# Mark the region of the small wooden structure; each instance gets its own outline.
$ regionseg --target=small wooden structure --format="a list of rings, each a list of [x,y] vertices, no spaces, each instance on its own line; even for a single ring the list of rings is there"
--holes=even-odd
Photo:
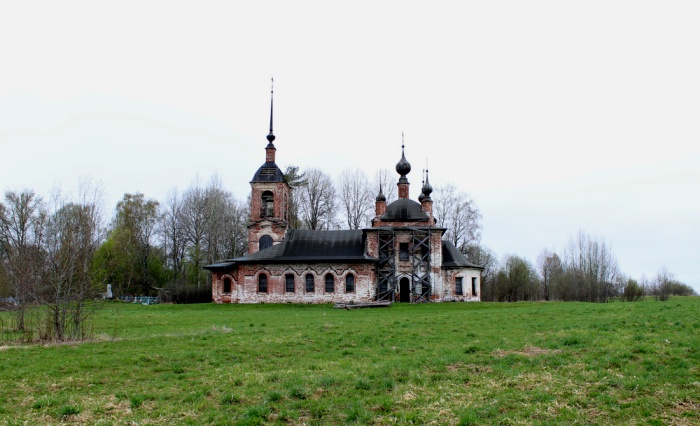
[[[349,303],[336,303],[333,308],[340,309],[346,309],[351,310],[349,309],[369,308],[384,307],[388,307],[393,303],[390,301],[378,301],[374,302]]]

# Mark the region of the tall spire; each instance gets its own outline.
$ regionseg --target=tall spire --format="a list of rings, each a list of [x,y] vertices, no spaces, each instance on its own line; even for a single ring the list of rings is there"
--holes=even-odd
[[[275,135],[273,133],[273,105],[274,83],[274,79],[271,79],[271,96],[270,119],[270,130],[267,136],[268,144],[265,149],[266,153],[266,163],[275,163],[275,153],[276,149],[273,143],[275,139]]]
[[[272,144],[275,139],[275,135],[273,133],[273,105],[274,83],[274,78],[271,78],[271,99],[270,120],[270,128],[268,136],[267,134],[267,139],[269,143],[269,145],[273,145]]]
[[[426,171],[424,168],[422,171],[422,184],[421,188],[424,188],[425,186],[425,181]],[[422,203],[423,202],[425,198],[425,195],[422,191],[421,193],[418,197],[418,201]]]

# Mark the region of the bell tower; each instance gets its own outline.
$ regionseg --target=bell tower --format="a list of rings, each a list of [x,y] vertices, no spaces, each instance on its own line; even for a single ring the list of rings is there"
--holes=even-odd
[[[265,163],[258,169],[250,183],[252,191],[251,196],[249,233],[248,234],[248,250],[249,254],[268,248],[282,241],[288,227],[289,206],[291,191],[289,184],[285,180],[282,172],[275,162],[276,149],[273,143],[275,139],[273,132],[273,88],[271,91],[270,129],[267,138],[268,143],[265,149],[266,153]]]

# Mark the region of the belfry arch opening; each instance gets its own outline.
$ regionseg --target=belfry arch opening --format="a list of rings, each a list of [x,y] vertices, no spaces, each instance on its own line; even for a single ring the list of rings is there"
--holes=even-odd
[[[261,217],[270,217],[274,216],[274,194],[270,191],[264,191],[261,196]]]

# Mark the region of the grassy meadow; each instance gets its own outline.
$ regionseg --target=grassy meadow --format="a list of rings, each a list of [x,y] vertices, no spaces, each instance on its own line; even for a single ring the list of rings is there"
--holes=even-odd
[[[400,305],[380,309],[338,310],[329,305],[132,305],[109,302],[94,319],[95,341],[74,344],[6,346],[0,350],[0,419],[6,424],[480,424],[700,424],[700,297],[675,297],[667,302],[644,301],[635,303],[497,303]]]

